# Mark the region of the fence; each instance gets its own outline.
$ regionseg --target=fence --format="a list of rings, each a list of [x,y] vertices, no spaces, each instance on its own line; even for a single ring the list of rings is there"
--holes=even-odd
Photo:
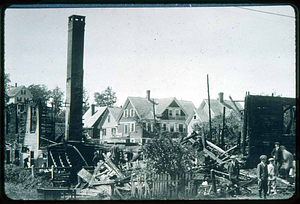
[[[155,198],[166,199],[191,198],[197,196],[197,187],[198,185],[196,181],[194,173],[186,173],[178,174],[172,177],[168,173],[154,174],[144,173],[146,174],[132,175],[131,178],[131,197],[139,199],[148,199]]]

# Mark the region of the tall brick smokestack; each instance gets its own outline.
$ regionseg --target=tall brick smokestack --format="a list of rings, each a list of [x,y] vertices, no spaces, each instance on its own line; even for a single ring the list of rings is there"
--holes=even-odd
[[[67,67],[66,95],[66,115],[65,138],[67,140],[73,140],[80,141],[82,137],[82,114],[83,92],[83,64],[84,42],[84,34],[85,20],[85,16],[73,15],[69,17],[68,28],[68,44]]]

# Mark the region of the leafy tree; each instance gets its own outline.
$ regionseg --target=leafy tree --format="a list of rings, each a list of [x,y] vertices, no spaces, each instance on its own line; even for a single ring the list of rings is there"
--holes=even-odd
[[[150,143],[145,144],[143,147],[143,152],[147,164],[146,168],[150,171],[157,173],[169,173],[173,177],[180,172],[185,172],[191,169],[193,165],[192,158],[196,158],[196,151],[192,151],[188,143],[184,145],[180,144],[180,138],[174,139],[173,134],[175,133],[166,132],[161,133],[159,138],[152,139]]]
[[[225,145],[235,145],[237,141],[237,138],[238,132],[242,130],[243,121],[239,120],[235,113],[231,112],[230,115],[225,118],[224,140]],[[211,120],[211,124],[212,130],[211,129],[212,138],[213,142],[217,145],[221,145],[220,136],[221,132],[222,134],[223,122],[223,116],[221,115],[217,115]],[[204,132],[206,139],[208,139],[209,133],[209,123],[207,122],[196,123],[193,127],[192,127],[194,131],[200,132],[200,133]]]
[[[47,103],[49,100],[52,94],[53,93],[49,90],[48,89],[46,85],[42,84],[34,85],[36,84],[31,84],[28,88],[28,89],[31,93],[33,97],[33,101],[37,103],[40,101],[43,103]]]
[[[95,92],[94,95],[94,99],[97,105],[101,107],[106,106],[112,107],[116,102],[117,100],[116,93],[112,91],[112,89],[111,87],[107,87],[101,94],[99,92]]]
[[[9,83],[11,82],[10,78],[10,74],[9,73],[5,73],[4,78],[4,94],[5,102],[9,101],[8,100],[8,96],[7,94],[10,87]]]
[[[57,110],[56,109],[57,113],[60,112],[60,110],[63,104],[63,100],[64,94],[58,86],[57,86],[52,90],[51,91],[50,98],[52,98],[53,102],[56,106]]]

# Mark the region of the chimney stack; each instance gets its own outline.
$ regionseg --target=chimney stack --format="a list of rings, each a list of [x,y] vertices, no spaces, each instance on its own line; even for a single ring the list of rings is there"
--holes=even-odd
[[[147,98],[150,102],[151,101],[150,98],[150,90],[145,91],[147,92]]]
[[[85,16],[73,15],[69,17],[68,28],[68,43],[67,66],[66,94],[66,117],[65,136],[65,140],[81,141],[82,137],[82,114],[83,92],[83,68],[84,46],[84,36],[85,20]]]
[[[224,94],[225,93],[221,92],[219,94],[219,99],[220,103],[223,103],[224,101]]]
[[[91,104],[91,115],[92,117],[95,113],[95,104]]]

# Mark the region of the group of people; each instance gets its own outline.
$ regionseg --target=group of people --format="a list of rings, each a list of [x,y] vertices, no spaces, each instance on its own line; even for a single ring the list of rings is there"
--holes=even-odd
[[[262,191],[264,199],[269,194],[276,194],[276,177],[282,176],[285,180],[288,178],[290,173],[295,169],[295,162],[292,154],[286,150],[285,146],[280,146],[279,142],[275,142],[275,147],[271,153],[271,157],[269,158],[265,155],[260,156],[260,162],[257,166],[257,170],[258,186],[259,197],[262,198]],[[240,169],[239,167],[239,163],[234,155],[230,156],[231,160],[228,164],[228,169],[229,179],[231,182],[230,188],[231,187],[236,189],[236,194],[239,194],[239,173]],[[235,195],[233,191],[233,197]],[[269,164],[266,162],[269,161]]]

